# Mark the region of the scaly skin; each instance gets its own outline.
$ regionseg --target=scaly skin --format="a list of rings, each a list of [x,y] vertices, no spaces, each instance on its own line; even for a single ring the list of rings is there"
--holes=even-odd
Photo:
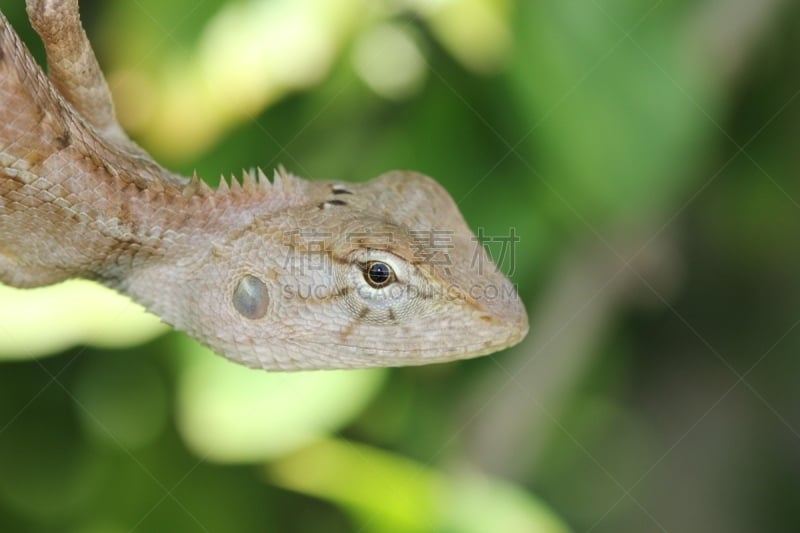
[[[76,0],[27,0],[29,18],[45,44],[50,70],[47,78],[0,13],[0,282],[19,287],[43,286],[73,277],[91,278],[130,296],[179,330],[187,332],[222,355],[245,365],[275,370],[351,368],[421,364],[485,355],[518,343],[528,331],[527,315],[512,284],[498,271],[466,225],[450,195],[432,179],[413,172],[395,170],[364,184],[303,180],[279,170],[271,183],[258,170],[213,190],[199,180],[180,177],[162,168],[126,136],[116,120],[107,87],[80,22]]]

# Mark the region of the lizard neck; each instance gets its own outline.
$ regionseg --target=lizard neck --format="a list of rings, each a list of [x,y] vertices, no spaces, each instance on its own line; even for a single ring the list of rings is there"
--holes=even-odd
[[[281,263],[285,255],[284,228],[271,225],[271,217],[294,206],[307,204],[314,184],[289,175],[277,175],[272,184],[259,172],[260,180],[246,174],[241,183],[233,179],[230,185],[223,180],[215,191],[193,177],[182,190],[156,193],[143,191],[129,203],[131,240],[119,240],[100,266],[90,277],[133,298],[174,326],[189,331],[199,322],[192,320],[207,304],[198,303],[210,292],[233,291],[228,285],[244,266],[245,253],[235,247],[241,235],[255,236],[259,268],[264,268],[268,262]],[[223,302],[216,302],[224,309]]]
[[[105,215],[106,221],[123,222],[116,230],[111,246],[101,253],[102,261],[89,273],[84,275],[124,290],[126,280],[134,274],[145,270],[154,265],[166,271],[179,263],[183,265],[202,264],[208,254],[232,241],[235,235],[250,228],[257,218],[265,218],[280,210],[308,202],[310,182],[280,172],[272,183],[258,170],[258,179],[246,173],[241,182],[231,178],[230,184],[222,179],[218,188],[213,189],[195,177],[186,181],[182,188],[171,187],[156,191],[145,189],[132,194],[126,189],[121,190],[121,200],[115,208]],[[269,235],[263,235],[265,246],[271,241]]]

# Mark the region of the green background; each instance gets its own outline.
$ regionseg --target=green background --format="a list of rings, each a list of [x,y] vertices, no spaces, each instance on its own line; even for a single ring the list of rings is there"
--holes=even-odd
[[[236,367],[138,312],[107,311],[109,295],[85,284],[32,291],[0,291],[0,530],[11,531],[123,532],[128,531],[277,531],[446,532],[793,531],[800,518],[800,320],[798,139],[800,124],[800,10],[796,2],[731,0],[256,0],[81,1],[84,23],[113,90],[123,126],[166,167],[216,182],[218,174],[281,164],[303,177],[361,181],[393,168],[411,168],[435,177],[451,192],[472,228],[496,236],[519,234],[514,251],[488,248],[519,288],[532,322],[529,338],[509,351],[470,361],[419,368],[302,374],[269,374]],[[25,19],[23,0],[1,0],[3,12],[41,61],[42,48]]]

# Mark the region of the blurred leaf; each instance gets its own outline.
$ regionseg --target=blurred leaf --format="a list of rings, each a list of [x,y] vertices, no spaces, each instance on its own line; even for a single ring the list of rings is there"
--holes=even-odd
[[[282,487],[329,500],[352,510],[364,519],[364,526],[373,531],[426,531],[435,519],[437,497],[443,488],[441,479],[424,467],[404,458],[366,446],[343,441],[325,440],[316,442],[268,466],[267,473],[269,479]]]
[[[610,2],[519,2],[516,20],[517,56],[511,71],[521,112],[526,114],[530,134],[541,149],[527,161],[536,181],[541,180],[555,211],[575,224],[576,215],[591,224],[611,220],[627,220],[669,207],[694,175],[691,170],[713,126],[709,118],[718,115],[722,99],[713,74],[706,66],[696,64],[685,43],[686,17],[675,16],[668,3]]]
[[[235,124],[249,121],[265,107],[293,91],[314,86],[325,78],[345,41],[362,20],[356,13],[361,4],[356,0],[274,0],[221,3],[218,10],[203,26],[196,28],[196,43],[176,43],[170,26],[164,26],[152,17],[142,18],[141,12],[149,13],[150,6],[121,2],[115,4],[117,19],[107,25],[106,42],[114,41],[117,67],[107,72],[123,124],[130,131],[141,136],[152,151],[161,157],[192,157],[207,149]],[[144,27],[156,34],[145,40],[139,36]],[[191,2],[185,9],[188,18],[200,3]],[[181,17],[174,25],[180,27],[184,21]],[[143,94],[150,99],[142,102]]]
[[[480,533],[488,531],[501,531],[505,533],[561,533],[569,531],[546,507],[524,491],[509,484],[467,472],[453,477],[449,477],[426,466],[403,457],[367,446],[343,441],[323,440],[269,465],[267,469],[269,479],[286,488],[332,501],[348,508],[361,518],[361,529],[379,532],[421,532]]]
[[[510,9],[508,0],[453,0],[445,2],[437,1],[411,0],[428,20],[435,34],[446,48],[465,66],[479,73],[495,72],[508,59],[512,38],[508,22]]]
[[[74,394],[77,405],[76,412],[84,423],[85,428],[95,437],[127,450],[134,450],[150,443],[165,429],[167,418],[167,395],[166,386],[153,363],[145,358],[123,357],[110,355],[89,360],[77,377],[74,387]]]
[[[42,387],[38,378],[61,374],[58,369],[48,361],[30,365],[7,363],[2,373],[3,382],[0,391],[0,508],[12,509],[35,524],[51,524],[51,530],[61,529],[53,526],[85,508],[98,494],[108,466],[107,455],[85,445],[67,392],[59,386],[51,383]],[[7,530],[4,523],[0,520],[0,529]]]
[[[154,315],[146,313],[143,307],[120,295],[95,283],[81,280],[71,280],[54,286],[31,290],[20,290],[0,285],[0,359],[20,359],[36,357],[63,350],[79,344],[113,348],[127,347],[143,343],[166,331],[167,327]]]
[[[384,369],[286,373],[273,373],[245,368],[215,355],[187,337],[177,339],[179,353],[188,359],[180,377],[177,413],[179,429],[187,444],[199,457],[220,462],[251,462],[264,461],[284,454],[341,428],[363,409],[379,389],[386,374]]]
[[[454,533],[481,533],[489,531],[501,531],[511,533],[567,533],[569,529],[553,511],[529,492],[509,482],[484,476],[474,472],[466,471],[449,480],[449,490],[443,499],[441,510],[443,529]]]

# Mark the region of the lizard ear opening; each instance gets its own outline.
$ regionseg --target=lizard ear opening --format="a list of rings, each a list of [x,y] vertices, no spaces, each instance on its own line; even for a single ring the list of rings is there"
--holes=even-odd
[[[237,284],[233,294],[233,302],[234,306],[239,313],[246,318],[253,320],[261,318],[266,314],[269,304],[269,297],[267,288],[264,282],[255,276],[249,275],[245,275]]]

